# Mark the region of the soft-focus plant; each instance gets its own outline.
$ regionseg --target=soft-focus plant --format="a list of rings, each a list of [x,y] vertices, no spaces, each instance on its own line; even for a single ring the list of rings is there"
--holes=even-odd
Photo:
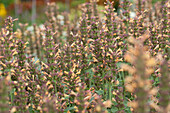
[[[26,24],[19,24],[19,28],[15,31],[13,28],[15,19],[8,17],[5,21],[5,25],[0,31],[0,92],[3,96],[0,96],[0,112],[25,112],[70,113],[78,112],[79,113],[103,113],[107,112],[114,113],[135,112],[139,113],[156,112],[160,112],[164,113],[169,111],[168,94],[169,83],[168,72],[169,59],[168,20],[168,1],[164,1],[153,4],[149,1],[143,0],[137,0],[133,6],[130,1],[124,0],[120,5],[120,12],[116,13],[113,7],[113,2],[106,0],[105,7],[101,13],[98,8],[97,4],[98,0],[91,0],[90,2],[83,4],[78,7],[81,13],[76,16],[69,12],[60,12],[59,6],[54,3],[49,3],[45,12],[47,20],[43,20],[45,23],[29,26]]]
[[[158,90],[156,87],[152,87],[151,80],[149,80],[149,79],[151,75],[154,71],[154,66],[156,66],[157,62],[155,58],[151,56],[148,50],[147,51],[147,46],[144,46],[143,44],[145,40],[149,38],[149,35],[148,30],[144,35],[136,39],[132,37],[128,39],[129,43],[128,50],[125,55],[125,60],[131,64],[131,65],[126,64],[122,64],[122,68],[127,71],[128,71],[131,76],[127,76],[125,79],[125,84],[126,90],[132,93],[134,93],[135,99],[134,101],[129,102],[129,106],[131,106],[132,107],[134,112],[144,113],[149,112],[149,106],[148,108],[149,103],[148,100],[151,95],[156,95]],[[151,102],[152,104],[152,99]],[[130,45],[131,44],[133,45]]]

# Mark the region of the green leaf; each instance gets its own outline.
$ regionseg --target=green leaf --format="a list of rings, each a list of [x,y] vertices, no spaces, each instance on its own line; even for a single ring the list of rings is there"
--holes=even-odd
[[[74,105],[73,107],[69,107],[63,111],[66,112],[71,110],[75,110]]]
[[[94,91],[99,95],[103,95],[104,93],[104,91],[102,90],[97,90],[99,91]]]
[[[111,112],[113,113],[117,113],[118,109],[117,107],[112,107]]]
[[[13,88],[11,92],[10,91],[10,95],[11,103],[13,103],[14,97],[14,93],[16,89],[17,88]]]
[[[91,103],[94,99],[94,97],[92,97],[89,102]]]
[[[29,108],[29,113],[35,113],[31,105]]]
[[[125,110],[126,113],[132,113],[130,109],[130,107],[127,107]]]

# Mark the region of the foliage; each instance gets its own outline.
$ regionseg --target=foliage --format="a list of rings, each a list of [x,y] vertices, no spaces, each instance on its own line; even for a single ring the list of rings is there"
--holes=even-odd
[[[131,4],[128,0],[124,0],[121,4],[122,8],[119,15],[115,12],[112,3],[107,0],[105,8],[103,12],[104,16],[100,16],[97,6],[96,0],[92,0],[90,3],[86,3],[81,6],[81,18],[76,17],[71,21],[69,12],[60,12],[57,5],[54,3],[48,4],[45,12],[46,16],[45,22],[41,26],[33,25],[28,27],[28,24],[18,23],[19,28],[14,32],[14,22],[18,20],[11,17],[5,18],[5,24],[0,33],[0,96],[0,112],[6,112],[17,113],[24,112],[72,113],[76,112],[81,113],[129,113],[133,112],[138,113],[156,112],[165,113],[169,111],[168,95],[169,83],[168,69],[169,61],[169,46],[168,33],[169,29],[168,18],[168,2],[163,2],[154,5],[160,10],[156,10],[152,7],[148,8],[153,3],[146,1],[140,2],[140,0],[136,3],[135,17],[130,17],[131,9]]]
[[[0,0],[0,3],[4,4],[5,6],[6,7],[11,4],[14,3],[14,0]]]

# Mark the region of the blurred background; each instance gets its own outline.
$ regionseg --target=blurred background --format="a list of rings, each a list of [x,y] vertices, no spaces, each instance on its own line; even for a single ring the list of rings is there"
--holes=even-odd
[[[18,18],[19,21],[17,22],[23,23],[27,23],[30,25],[35,23],[39,25],[40,24],[44,23],[44,22],[46,19],[45,12],[47,3],[50,2],[56,2],[59,8],[59,11],[62,12],[66,11],[70,13],[71,13],[72,16],[76,16],[73,14],[77,14],[76,15],[80,13],[79,5],[86,2],[88,2],[91,0],[0,0],[0,28],[3,24],[4,19],[8,16],[11,16],[15,18]],[[105,9],[104,8],[104,2],[107,0],[98,0],[99,10]],[[109,1],[114,1],[114,6],[116,9],[116,11],[119,7],[119,3],[123,0],[111,0]],[[152,0],[153,3],[161,0]],[[133,0],[129,0],[132,2],[133,4]]]

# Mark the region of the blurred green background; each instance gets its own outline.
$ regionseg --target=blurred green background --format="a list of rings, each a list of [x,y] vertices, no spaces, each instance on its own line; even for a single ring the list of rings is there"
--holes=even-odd
[[[3,24],[3,21],[7,16],[11,16],[19,19],[19,22],[24,23],[28,23],[29,25],[33,24],[33,22],[37,24],[41,24],[45,22],[46,18],[45,13],[46,3],[50,1],[52,2],[56,2],[57,3],[59,7],[59,11],[61,12],[65,11],[69,11],[70,12],[72,17],[69,19],[72,19],[73,21],[75,14],[81,15],[79,10],[77,10],[78,5],[84,3],[89,0],[0,0],[0,28]],[[152,0],[152,2],[153,4],[158,1],[162,1],[160,0]],[[99,10],[101,10],[105,7],[102,6],[99,6]],[[36,1],[36,5],[34,7],[32,1]],[[129,0],[133,3],[134,0]],[[103,1],[105,0],[100,0]],[[121,1],[123,0],[118,0]]]

